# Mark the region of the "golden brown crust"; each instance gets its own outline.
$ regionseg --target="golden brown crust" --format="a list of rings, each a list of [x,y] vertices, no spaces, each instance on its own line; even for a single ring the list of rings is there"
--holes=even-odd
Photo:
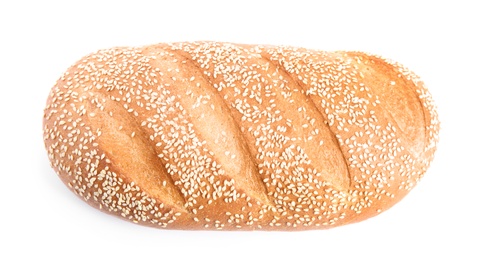
[[[71,67],[54,86],[48,99],[44,117],[44,140],[52,166],[66,185],[91,205],[111,214],[148,226],[177,229],[272,230],[300,230],[329,228],[366,219],[388,209],[408,193],[427,170],[437,144],[439,125],[434,105],[428,92],[419,78],[397,63],[359,52],[327,52],[290,47],[204,42],[184,42],[131,48],[112,48],[89,55]]]

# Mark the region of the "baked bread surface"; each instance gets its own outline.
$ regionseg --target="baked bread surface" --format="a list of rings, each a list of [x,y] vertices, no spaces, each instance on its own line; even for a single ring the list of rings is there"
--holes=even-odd
[[[183,42],[136,47],[124,47],[101,50],[85,57],[68,69],[51,90],[44,114],[44,141],[52,167],[66,185],[89,204],[103,211],[143,225],[174,229],[245,230],[293,230],[324,229],[360,221],[378,214],[394,205],[410,191],[424,174],[432,160],[438,139],[439,123],[431,95],[417,76],[399,64],[380,57],[359,52],[330,52],[283,46],[247,45],[213,42]]]

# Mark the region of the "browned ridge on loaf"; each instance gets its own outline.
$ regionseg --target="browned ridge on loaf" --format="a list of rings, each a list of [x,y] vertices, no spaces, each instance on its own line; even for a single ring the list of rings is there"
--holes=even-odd
[[[380,57],[359,52],[329,52],[284,46],[248,45],[213,42],[182,42],[138,47],[124,47],[101,50],[85,57],[68,69],[51,90],[44,113],[44,139],[51,165],[65,184],[89,204],[105,212],[143,225],[173,229],[266,230],[293,230],[324,229],[364,220],[390,208],[408,193],[424,174],[433,158],[438,140],[439,122],[431,95],[417,76],[399,64]]]

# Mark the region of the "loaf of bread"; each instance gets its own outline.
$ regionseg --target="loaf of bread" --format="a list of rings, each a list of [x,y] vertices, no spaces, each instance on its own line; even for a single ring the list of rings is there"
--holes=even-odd
[[[67,186],[89,204],[103,211],[139,224],[167,229],[222,230],[295,230],[324,229],[361,221],[385,211],[404,197],[423,176],[432,160],[438,139],[439,123],[432,97],[417,76],[397,63],[360,52],[328,52],[292,47],[204,42],[185,42],[137,47],[125,47],[102,50],[87,56],[68,69],[51,90],[44,113],[43,127],[45,144],[52,167]]]

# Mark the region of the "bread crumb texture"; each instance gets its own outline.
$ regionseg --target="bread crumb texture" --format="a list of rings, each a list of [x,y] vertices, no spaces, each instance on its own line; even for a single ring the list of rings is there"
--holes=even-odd
[[[432,97],[418,77],[401,65],[374,55],[357,52],[329,52],[284,46],[248,45],[213,42],[183,42],[136,47],[111,48],[88,55],[68,69],[51,90],[44,113],[43,131],[45,144],[52,167],[67,186],[89,204],[105,212],[142,225],[171,229],[222,230],[293,230],[324,229],[360,221],[378,214],[391,207],[408,193],[423,176],[432,160],[438,139],[439,123]]]

